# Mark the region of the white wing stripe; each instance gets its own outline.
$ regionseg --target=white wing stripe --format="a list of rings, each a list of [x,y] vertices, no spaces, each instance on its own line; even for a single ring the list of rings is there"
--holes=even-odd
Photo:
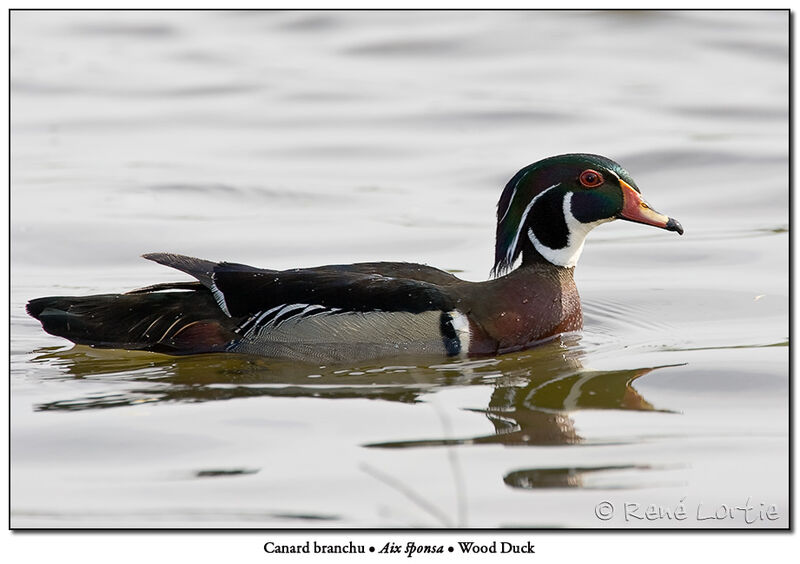
[[[211,273],[211,292],[217,303],[224,313],[229,317],[231,317],[230,311],[227,306],[225,298],[223,294],[219,289],[216,284],[216,273]]]

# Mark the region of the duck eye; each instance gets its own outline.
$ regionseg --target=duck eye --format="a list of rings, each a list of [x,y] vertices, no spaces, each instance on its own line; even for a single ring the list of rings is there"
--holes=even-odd
[[[581,173],[579,179],[581,184],[585,187],[589,188],[593,188],[598,186],[604,182],[604,180],[601,174],[591,169],[587,169]]]

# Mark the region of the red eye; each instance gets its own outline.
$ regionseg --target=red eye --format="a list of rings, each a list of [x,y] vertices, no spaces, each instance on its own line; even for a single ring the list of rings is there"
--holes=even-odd
[[[581,173],[579,179],[581,183],[584,187],[591,188],[597,187],[602,184],[604,180],[601,174],[591,169],[587,169]]]

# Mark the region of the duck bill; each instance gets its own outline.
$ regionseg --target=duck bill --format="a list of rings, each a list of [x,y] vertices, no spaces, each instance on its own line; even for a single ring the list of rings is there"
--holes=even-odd
[[[632,187],[624,181],[620,179],[620,184],[623,196],[623,208],[619,215],[620,218],[634,222],[655,226],[671,231],[675,231],[682,235],[684,231],[680,223],[676,220],[653,210],[642,198],[640,194]]]

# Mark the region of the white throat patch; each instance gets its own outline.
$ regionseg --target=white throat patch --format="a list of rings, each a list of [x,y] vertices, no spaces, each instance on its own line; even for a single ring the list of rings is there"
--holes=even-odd
[[[562,207],[568,231],[567,245],[559,249],[553,249],[542,244],[535,236],[532,229],[528,229],[528,235],[536,250],[548,261],[556,265],[566,267],[575,267],[582,252],[586,236],[590,231],[601,224],[613,221],[613,218],[608,218],[589,223],[583,223],[576,219],[571,211],[572,192],[568,192],[564,198]]]

